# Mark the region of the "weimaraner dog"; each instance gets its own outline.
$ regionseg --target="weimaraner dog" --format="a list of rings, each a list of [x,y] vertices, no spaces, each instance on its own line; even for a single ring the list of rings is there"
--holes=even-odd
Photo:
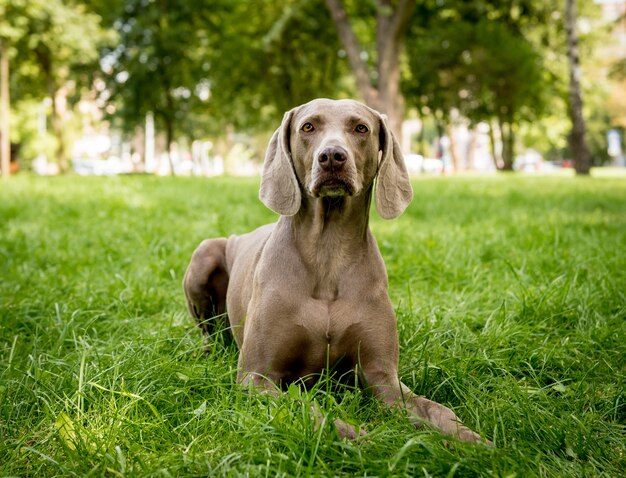
[[[227,311],[232,332],[239,349],[238,382],[271,393],[298,379],[310,385],[330,363],[334,370],[355,371],[360,384],[389,407],[406,409],[416,428],[426,421],[446,434],[471,442],[484,441],[480,436],[465,426],[449,408],[414,394],[398,377],[399,348],[394,310],[389,298],[386,269],[375,239],[367,226],[372,195],[378,212],[385,220],[400,216],[412,199],[412,190],[400,148],[383,115],[357,101],[318,99],[288,111],[270,141],[264,162],[259,198],[269,208],[281,215],[278,222],[261,227],[245,235],[204,240],[193,254],[184,279],[184,288],[189,310],[206,333],[212,333],[219,315]],[[340,436],[353,438],[363,433],[337,419],[335,425]]]

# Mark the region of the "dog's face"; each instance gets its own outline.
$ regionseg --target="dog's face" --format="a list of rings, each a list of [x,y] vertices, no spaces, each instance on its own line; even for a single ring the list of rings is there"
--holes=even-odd
[[[296,174],[305,194],[315,197],[332,197],[357,195],[374,180],[378,165],[380,146],[379,134],[380,126],[380,115],[363,104],[349,100],[334,101],[323,99],[318,99],[295,109],[291,119],[290,138],[290,149]]]
[[[293,215],[299,211],[303,195],[313,198],[355,196],[371,186],[374,179],[378,175],[375,198],[377,210],[382,217],[389,219],[400,215],[412,199],[412,191],[400,147],[387,124],[385,116],[361,103],[351,100],[317,99],[286,112],[282,122],[270,141],[266,155],[260,192],[260,198],[265,205],[282,215]]]

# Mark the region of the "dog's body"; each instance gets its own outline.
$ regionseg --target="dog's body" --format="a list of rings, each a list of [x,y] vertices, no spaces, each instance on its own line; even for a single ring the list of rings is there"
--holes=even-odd
[[[401,152],[382,115],[360,103],[347,100],[336,101],[319,99],[287,112],[281,125],[272,138],[265,160],[260,196],[265,205],[282,215],[277,223],[264,226],[248,234],[204,241],[194,253],[184,280],[184,287],[190,312],[199,320],[205,333],[212,330],[210,318],[228,311],[231,329],[240,351],[238,381],[274,393],[282,385],[298,380],[310,383],[329,365],[339,372],[355,371],[362,385],[390,407],[406,407],[416,426],[427,420],[443,432],[468,441],[480,441],[481,437],[463,425],[450,409],[415,395],[397,378],[398,344],[395,315],[388,295],[386,270],[375,240],[368,227],[369,210],[375,176],[377,180],[375,199],[378,214],[388,219],[401,215],[413,196]],[[336,420],[338,431],[349,438],[359,435],[350,425]]]

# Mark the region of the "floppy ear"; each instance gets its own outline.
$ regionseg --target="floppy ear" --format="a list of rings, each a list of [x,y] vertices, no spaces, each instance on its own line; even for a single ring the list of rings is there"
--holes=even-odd
[[[278,214],[289,216],[296,214],[301,206],[301,195],[300,188],[293,165],[289,143],[290,137],[291,121],[294,109],[284,114],[281,125],[273,135],[269,143],[264,162],[259,197],[264,205]]]
[[[392,219],[402,214],[412,199],[413,194],[408,174],[401,149],[395,137],[388,126],[386,116],[381,114],[380,127],[380,138],[379,142],[382,153],[376,181],[375,200],[376,208],[380,216],[386,219]]]

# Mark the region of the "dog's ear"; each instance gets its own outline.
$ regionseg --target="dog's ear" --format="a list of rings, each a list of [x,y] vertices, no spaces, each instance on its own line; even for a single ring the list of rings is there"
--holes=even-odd
[[[289,144],[290,140],[291,121],[295,110],[291,110],[284,115],[281,125],[273,135],[269,143],[264,162],[259,195],[260,200],[270,209],[279,214],[289,216],[296,214],[301,206],[301,194],[293,163]]]
[[[376,183],[375,200],[376,208],[380,216],[386,219],[392,219],[399,216],[406,208],[411,201],[413,196],[412,189],[401,149],[396,139],[388,125],[386,116],[381,114],[379,136],[379,146],[382,153],[378,169]]]

